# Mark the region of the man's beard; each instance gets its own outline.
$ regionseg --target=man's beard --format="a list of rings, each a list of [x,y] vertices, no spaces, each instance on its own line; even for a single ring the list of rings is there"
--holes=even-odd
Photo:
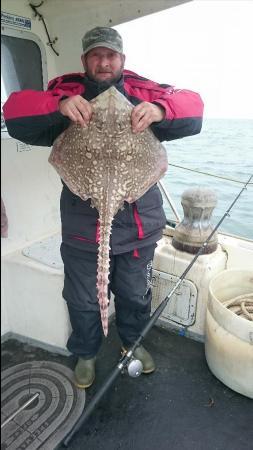
[[[102,81],[98,80],[94,80],[98,85],[100,89],[103,89],[108,88],[116,84],[120,78],[121,75],[117,77],[112,78],[114,79]]]
[[[119,77],[115,78],[114,78],[110,80],[101,81],[97,80],[95,80],[101,89],[102,88],[111,87],[113,85],[119,80]]]
[[[89,78],[97,83],[101,89],[110,87],[111,86],[118,82],[121,77],[123,72],[124,65],[122,62],[121,68],[116,72],[114,77],[110,79],[101,81],[95,77],[90,73],[88,68],[86,68],[86,73]]]

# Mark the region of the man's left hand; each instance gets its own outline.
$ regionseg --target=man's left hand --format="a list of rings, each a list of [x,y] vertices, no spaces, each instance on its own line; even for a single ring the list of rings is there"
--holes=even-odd
[[[157,105],[147,102],[142,102],[133,108],[131,116],[132,128],[133,133],[138,133],[144,131],[148,126],[154,122],[158,122],[164,119],[165,115],[165,112],[163,108]]]

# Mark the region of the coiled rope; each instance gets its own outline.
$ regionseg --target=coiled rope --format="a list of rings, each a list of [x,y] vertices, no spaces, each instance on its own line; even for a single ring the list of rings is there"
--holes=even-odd
[[[245,319],[253,321],[253,293],[248,293],[250,294],[244,294],[223,302],[224,307],[225,306],[233,312],[238,315]]]

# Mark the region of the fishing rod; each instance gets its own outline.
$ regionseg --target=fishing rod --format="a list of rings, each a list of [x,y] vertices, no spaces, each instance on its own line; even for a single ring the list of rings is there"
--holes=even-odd
[[[198,258],[204,251],[208,243],[211,239],[224,220],[229,214],[234,205],[241,195],[244,190],[246,190],[252,179],[253,175],[251,175],[248,181],[244,185],[231,204],[228,209],[221,218],[213,230],[202,245],[192,260],[181,275],[173,288],[153,313],[149,321],[142,331],[139,337],[128,351],[122,355],[117,365],[109,375],[99,390],[95,395],[83,412],[63,442],[63,446],[67,447],[73,437],[79,430],[103,396],[113,383],[115,379],[119,376],[123,369],[128,366],[128,372],[130,376],[135,377],[139,376],[141,374],[142,366],[141,362],[134,359],[133,360],[134,352],[152,327],[156,322],[167,305],[172,296],[181,284],[192,267]]]

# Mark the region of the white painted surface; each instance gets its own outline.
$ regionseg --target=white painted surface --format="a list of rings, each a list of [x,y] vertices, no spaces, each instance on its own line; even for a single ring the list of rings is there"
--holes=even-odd
[[[39,239],[60,230],[59,213],[59,196],[61,185],[59,178],[47,160],[49,155],[50,149],[46,147],[25,146],[15,139],[10,138],[2,140],[1,159],[1,194],[4,200],[9,224],[8,239],[1,239],[2,247],[2,256],[15,251]],[[50,79],[56,75],[56,60],[50,49],[46,44],[47,40],[44,29],[41,22],[34,19],[32,11],[27,2],[23,0],[2,0],[2,11],[15,14],[32,19],[31,32],[37,35],[44,44],[46,55],[47,78]]]
[[[63,286],[63,271],[50,268],[22,255],[19,251],[16,253],[5,257],[5,262],[3,270],[5,281],[5,296],[8,300],[8,304],[6,304],[9,326],[9,331],[59,347],[64,348],[70,332],[70,327],[66,305],[61,295]]]
[[[208,286],[212,277],[226,268],[227,256],[219,245],[218,248],[213,254],[200,256],[195,263],[186,276],[186,279],[190,281],[196,286],[198,294],[197,294],[196,317],[195,323],[187,328],[187,331],[195,335],[204,339],[205,331],[205,323],[206,309],[208,297]],[[154,259],[154,268],[159,271],[168,273],[180,277],[192,260],[194,255],[176,250],[171,243],[171,238],[165,237],[159,242]],[[164,317],[163,320],[179,329],[181,327],[176,323],[171,321]],[[162,301],[163,297],[159,300]]]
[[[221,245],[225,252],[227,252],[228,257],[227,264],[227,269],[253,269],[253,240],[248,240],[230,236],[223,235],[219,235],[219,241]]]
[[[10,254],[4,257],[4,261],[2,273],[5,288],[3,308],[1,336],[9,332],[58,348],[59,349],[65,349],[67,340],[70,334],[71,330],[66,303],[62,296],[62,291],[64,279],[63,266],[60,253],[60,235],[52,235],[46,239],[42,240],[27,248]],[[114,303],[112,298],[109,310],[109,317],[114,311]]]
[[[46,283],[49,294],[46,300],[40,293],[41,281],[35,272],[22,265],[21,261],[14,264],[17,256],[16,251],[42,238],[60,230],[59,211],[59,197],[61,186],[60,180],[47,161],[51,149],[44,147],[24,146],[14,139],[3,139],[2,143],[1,156],[1,194],[4,200],[9,226],[8,239],[1,239],[2,269],[2,304],[1,335],[11,332],[20,332],[24,335],[37,335],[41,338],[45,333],[44,329],[41,333],[35,327],[37,320],[36,315],[44,319],[44,306],[48,305],[54,295],[50,285]],[[47,38],[41,22],[34,20],[32,11],[27,2],[18,0],[2,0],[2,11],[13,13],[32,19],[31,32],[36,34],[44,44],[47,57],[47,64],[48,80],[56,75],[56,61],[46,43]],[[31,283],[30,292],[33,288],[36,293],[33,299],[26,295],[26,285],[29,281]],[[52,326],[52,341],[64,341],[62,337],[54,335]],[[7,255],[12,256],[12,264],[8,259]],[[45,320],[44,328],[50,323]],[[40,304],[36,300],[42,300],[42,296],[44,301]],[[32,304],[28,306],[30,298]],[[57,296],[61,295],[60,289]]]
[[[187,326],[191,325],[195,322],[196,314],[197,298],[198,298],[196,286],[191,281],[184,279],[173,295],[163,311],[162,316],[172,322],[176,322],[177,324]],[[161,302],[175,286],[179,279],[177,276],[163,272],[159,272],[154,269],[152,273],[152,313],[158,307]]]
[[[1,335],[4,335],[9,332],[10,328],[9,324],[8,317],[7,309],[5,292],[4,287],[4,283],[3,270],[1,273]]]
[[[31,146],[32,150],[28,151],[18,152],[16,145],[17,141],[13,139],[5,139],[2,151],[2,196],[4,200],[9,223],[8,238],[2,240],[2,256],[25,246],[41,238],[60,230],[60,224],[59,201],[61,187],[61,183],[59,178],[53,169],[48,163],[49,149],[45,148]]]
[[[60,252],[61,241],[62,241],[60,232],[56,234],[51,236],[46,239],[38,241],[27,247],[22,250],[22,254],[40,263],[52,268],[57,269],[63,270],[63,263]]]

